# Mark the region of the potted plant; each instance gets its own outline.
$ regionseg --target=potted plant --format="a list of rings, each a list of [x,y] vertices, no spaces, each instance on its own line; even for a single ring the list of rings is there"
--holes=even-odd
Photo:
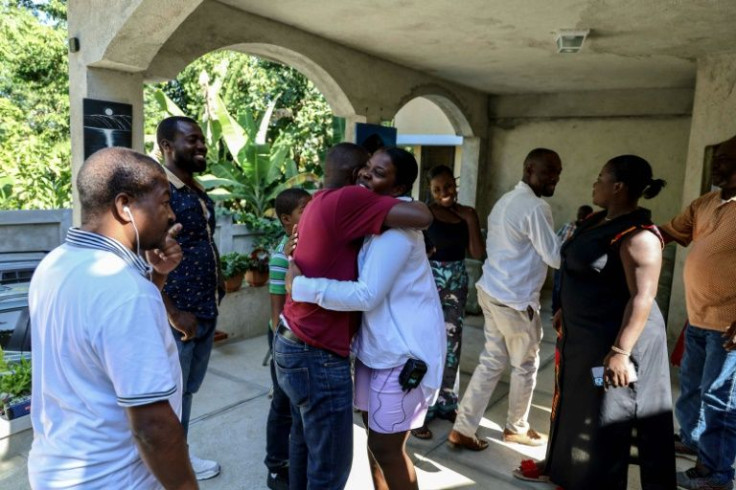
[[[264,285],[267,283],[269,275],[269,267],[270,253],[265,249],[260,247],[256,247],[247,258],[247,270],[245,274],[245,279],[248,284],[253,287],[259,287]]]
[[[18,362],[7,362],[4,357],[4,352],[0,348],[0,415],[7,420],[11,420],[30,413],[31,383],[31,363],[28,359],[21,357]]]
[[[226,292],[233,292],[239,290],[242,284],[244,275],[248,268],[249,264],[249,257],[237,252],[231,252],[220,257],[221,269],[224,279]]]

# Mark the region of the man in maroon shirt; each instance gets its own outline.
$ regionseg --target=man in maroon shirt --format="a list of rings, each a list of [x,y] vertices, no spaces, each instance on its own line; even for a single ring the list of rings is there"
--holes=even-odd
[[[345,488],[352,462],[353,435],[352,420],[352,384],[348,354],[351,340],[359,324],[358,313],[330,311],[310,303],[296,303],[288,296],[275,338],[273,350],[279,384],[290,399],[294,418],[290,440],[290,486],[291,490],[304,488],[335,490]],[[406,203],[387,196],[380,196],[362,187],[353,185],[357,172],[369,159],[369,154],[359,146],[342,142],[331,149],[326,158],[324,182],[325,190],[317,192],[305,209],[299,224],[299,245],[294,255],[294,260],[305,276],[354,281],[357,277],[357,257],[364,235],[379,234],[384,227],[407,227],[426,228],[431,222],[432,216],[425,204],[416,202]]]

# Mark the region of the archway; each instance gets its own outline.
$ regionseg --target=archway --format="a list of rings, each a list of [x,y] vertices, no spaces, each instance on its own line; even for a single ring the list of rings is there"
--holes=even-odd
[[[432,166],[444,164],[454,169],[455,175],[459,175],[458,201],[475,207],[480,146],[479,139],[474,135],[468,120],[456,103],[447,96],[434,93],[427,93],[411,97],[405,101],[395,115],[395,123],[398,133],[398,145],[414,147],[420,163],[420,176],[413,191],[414,196],[424,200],[426,196],[425,174]]]

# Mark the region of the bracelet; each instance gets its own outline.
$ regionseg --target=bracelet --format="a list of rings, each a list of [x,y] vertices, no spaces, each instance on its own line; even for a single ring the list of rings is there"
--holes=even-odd
[[[612,351],[618,354],[624,355],[628,357],[632,354],[630,352],[616,346],[617,345],[612,345],[611,348]]]

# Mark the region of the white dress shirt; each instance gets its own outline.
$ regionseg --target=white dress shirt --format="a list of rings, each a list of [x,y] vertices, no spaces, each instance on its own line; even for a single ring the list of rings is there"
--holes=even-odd
[[[524,182],[519,182],[514,189],[503,195],[493,208],[488,218],[487,251],[487,258],[483,266],[483,274],[476,285],[493,298],[505,305],[523,312],[529,305],[539,312],[540,304],[540,292],[545,280],[548,265],[554,268],[560,268],[560,242],[554,231],[551,209],[548,203],[536,196],[531,188]]]
[[[319,278],[295,277],[292,286],[292,298],[296,301],[315,303],[327,309],[342,311],[364,311],[362,325],[353,341],[352,351],[366,366],[377,369],[385,369],[402,366],[409,357],[423,360],[429,368],[421,384],[428,389],[440,389],[446,350],[445,325],[439,297],[426,254],[423,237],[420,231],[404,229],[390,229],[381,234],[367,237],[358,256],[359,276],[358,281],[341,281]]]

